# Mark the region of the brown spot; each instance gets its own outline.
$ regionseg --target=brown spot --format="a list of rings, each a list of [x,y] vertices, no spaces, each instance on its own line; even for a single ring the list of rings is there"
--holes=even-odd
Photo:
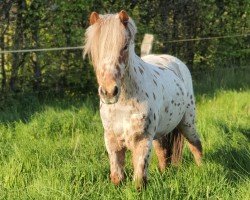
[[[173,105],[174,101],[174,100],[172,100],[171,102]]]
[[[154,121],[156,119],[155,112],[154,114]]]
[[[156,131],[156,125],[154,128],[154,131]]]
[[[193,105],[193,100],[191,100],[191,104]]]
[[[154,84],[157,86],[157,84],[155,80],[153,79]]]
[[[168,107],[165,107],[165,112],[168,112]]]
[[[139,67],[139,70],[142,75],[144,71],[142,71],[144,70]]]
[[[157,71],[155,70],[154,70],[155,73],[159,75],[161,74]]]
[[[136,74],[137,72],[137,71],[135,67],[133,68],[135,72]]]
[[[179,95],[178,91],[176,94],[179,96]]]
[[[154,64],[162,66],[162,63],[157,62]]]
[[[153,93],[154,100],[156,100],[155,94]]]
[[[171,117],[173,113],[170,113],[170,115]]]
[[[192,95],[190,95],[190,99],[192,99]]]
[[[146,93],[148,92],[145,93],[148,98],[149,98],[149,95]]]
[[[149,124],[151,124],[151,121],[149,117],[148,122],[149,120]]]
[[[180,106],[180,103],[176,104],[179,106]]]
[[[170,61],[166,58],[161,56],[160,58],[164,59],[166,61]]]

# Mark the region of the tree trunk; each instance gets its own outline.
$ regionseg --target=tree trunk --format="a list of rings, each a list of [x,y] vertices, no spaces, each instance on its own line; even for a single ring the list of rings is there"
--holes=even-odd
[[[34,79],[33,84],[33,89],[34,91],[38,91],[40,90],[41,82],[41,70],[40,63],[39,54],[38,52],[34,52],[32,58],[33,66],[33,70],[34,76],[33,74]]]
[[[178,38],[178,11],[177,9],[179,8],[174,7],[173,10],[173,27],[172,36],[172,40],[177,40]],[[178,44],[176,43],[172,43],[172,54],[176,56],[178,55],[176,55],[177,53],[177,46]]]
[[[35,91],[39,91],[41,83],[41,72],[40,59],[40,53],[38,52],[34,52],[32,57],[34,78],[33,85],[33,90]],[[31,27],[33,28],[32,33],[32,37],[34,41],[35,45],[34,48],[36,49],[40,47],[39,36],[39,22],[37,19],[34,26]]]
[[[7,32],[10,25],[10,11],[12,7],[13,3],[12,1],[6,1],[1,4],[0,5],[0,21],[1,19],[0,26],[0,48],[3,52],[5,49],[5,37]],[[6,63],[6,56],[5,54],[1,54],[0,56],[1,60],[1,72],[2,76],[1,85],[1,90],[3,93],[7,90],[6,89],[7,80],[5,67]]]
[[[63,62],[60,68],[60,80],[59,84],[61,87],[62,91],[64,91],[64,90],[67,85],[67,79],[66,77],[67,69],[66,67],[70,66],[70,56],[71,52],[69,50],[65,50],[63,54]],[[70,24],[66,23],[63,28],[63,32],[65,36],[65,40],[66,46],[70,46],[71,44],[71,33]]]
[[[6,78],[5,63],[5,54],[1,54],[1,72],[2,74],[1,87],[2,92],[4,92],[6,88]],[[4,41],[4,35],[2,35],[0,39],[0,41],[1,47],[0,47],[3,52],[5,48]]]
[[[195,38],[197,34],[197,29],[198,25],[197,20],[198,15],[197,17],[198,8],[197,3],[196,3],[193,1],[192,1],[187,4],[187,17],[190,19],[185,21],[187,22],[185,24],[187,28],[187,37],[190,38]],[[193,68],[195,52],[195,41],[191,41],[186,43],[186,56],[185,54],[187,65],[192,72]]]
[[[162,51],[164,53],[168,53],[169,51],[168,44],[169,46],[169,44],[165,42],[168,41],[169,37],[169,35],[168,31],[165,30],[168,30],[169,24],[168,25],[168,20],[169,8],[168,10],[169,5],[168,4],[169,2],[164,0],[163,2],[163,0],[160,2],[161,8],[161,14],[162,24],[163,22],[162,27],[164,27],[163,35],[164,39],[163,43],[164,45]]]
[[[17,3],[17,15],[15,32],[13,42],[14,49],[18,49],[23,48],[24,40],[24,15],[24,11],[26,8],[26,1],[24,0],[18,0]],[[13,53],[12,63],[12,67],[10,81],[9,85],[12,92],[17,90],[16,82],[18,79],[18,71],[21,64],[23,64],[22,60],[23,61],[25,54],[21,53]]]

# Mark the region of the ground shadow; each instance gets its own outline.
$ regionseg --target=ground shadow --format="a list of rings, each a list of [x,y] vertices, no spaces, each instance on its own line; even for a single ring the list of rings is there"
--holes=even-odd
[[[243,135],[248,142],[250,141],[250,127],[245,127],[237,125],[231,125],[231,127],[229,127],[226,123],[219,121],[217,121],[216,124],[222,131],[222,133],[224,133],[228,139],[231,139],[233,137],[233,133],[238,133]]]
[[[227,179],[233,182],[237,182],[241,180],[243,179],[241,178],[250,178],[250,157],[248,144],[250,136],[250,129],[247,127],[228,127],[225,123],[219,122],[218,125],[222,131],[222,135],[224,133],[228,142],[218,148],[214,149],[211,153],[207,153],[206,158],[208,160],[211,162],[215,162],[219,164],[228,172],[227,175]],[[235,145],[235,139],[233,142],[233,134],[241,134],[245,137],[236,141],[238,145]]]
[[[21,121],[25,123],[29,122],[32,116],[36,113],[44,111],[48,107],[52,107],[55,109],[65,110],[68,109],[78,109],[84,106],[88,107],[93,110],[98,111],[99,108],[98,103],[98,96],[91,95],[76,94],[74,95],[50,93],[45,93],[39,94],[30,92],[28,93],[14,94],[8,95],[0,100],[0,123],[5,124],[11,123],[17,121]]]
[[[248,142],[250,142],[250,128],[243,128],[241,127],[237,130],[240,132],[247,138]]]
[[[227,177],[227,179],[233,182],[237,182],[241,180],[246,178],[250,178],[250,167],[249,169],[250,164],[249,157],[245,156],[249,153],[246,149],[226,148],[222,147],[218,149],[213,152],[206,155],[206,159],[210,161],[211,162],[215,162],[221,165],[225,169]]]

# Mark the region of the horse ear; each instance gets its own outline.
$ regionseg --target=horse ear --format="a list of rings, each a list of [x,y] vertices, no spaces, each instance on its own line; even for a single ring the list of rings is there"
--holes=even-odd
[[[124,25],[124,26],[128,26],[127,25],[129,18],[128,13],[127,15],[126,11],[122,10],[119,12],[119,17],[121,21]]]
[[[89,18],[89,22],[91,26],[92,25],[95,23],[96,23],[96,21],[100,18],[98,13],[96,12],[92,12]]]

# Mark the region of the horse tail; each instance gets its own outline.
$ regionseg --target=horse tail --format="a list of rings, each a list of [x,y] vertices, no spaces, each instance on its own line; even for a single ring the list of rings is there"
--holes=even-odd
[[[176,128],[169,134],[168,135],[168,140],[167,144],[168,148],[168,153],[167,157],[168,157],[172,164],[176,166],[181,162],[182,158],[184,143],[184,138],[182,134],[178,128]]]

